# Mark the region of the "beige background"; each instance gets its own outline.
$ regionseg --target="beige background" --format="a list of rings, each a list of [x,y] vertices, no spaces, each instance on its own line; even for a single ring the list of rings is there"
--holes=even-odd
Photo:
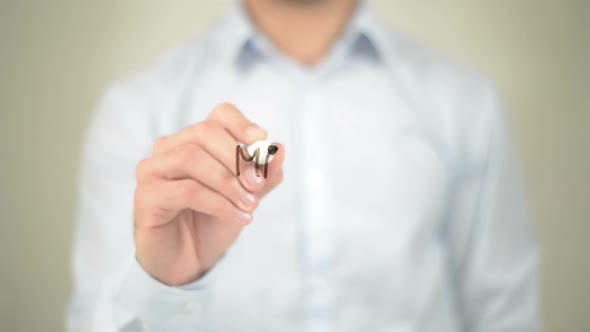
[[[108,82],[150,63],[164,50],[203,28],[207,21],[221,14],[230,1],[208,0],[141,1],[137,0],[69,1],[63,0],[1,0],[0,11],[0,213],[1,228],[0,331],[58,331],[63,329],[62,317],[69,290],[69,258],[80,141],[94,103]],[[394,25],[460,60],[475,65],[496,80],[505,98],[522,157],[544,251],[543,278],[544,319],[547,331],[590,331],[590,261],[587,240],[590,233],[590,175],[590,139],[587,133],[590,125],[590,77],[588,62],[590,58],[590,1],[493,0],[487,1],[381,1],[374,3]]]

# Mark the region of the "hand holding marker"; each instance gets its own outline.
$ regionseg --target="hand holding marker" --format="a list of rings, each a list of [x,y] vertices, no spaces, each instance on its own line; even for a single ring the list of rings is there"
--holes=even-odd
[[[137,164],[137,184],[134,203],[136,257],[142,268],[153,277],[167,285],[182,285],[195,280],[207,272],[233,243],[243,227],[253,220],[252,214],[263,197],[281,183],[283,175],[282,167],[286,152],[281,144],[266,141],[267,133],[250,121],[232,104],[222,104],[215,108],[206,120],[186,128],[172,135],[160,138],[155,144],[151,156]],[[239,166],[240,156],[255,163],[245,163],[243,172],[233,167]],[[265,164],[264,177],[259,175],[258,164]],[[248,147],[244,152],[239,143],[243,143]]]

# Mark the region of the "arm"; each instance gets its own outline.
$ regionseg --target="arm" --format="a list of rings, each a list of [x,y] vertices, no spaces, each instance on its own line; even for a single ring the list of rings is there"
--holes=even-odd
[[[167,286],[150,277],[136,261],[133,235],[133,199],[135,187],[135,167],[138,161],[150,153],[152,140],[150,107],[145,97],[134,95],[127,86],[118,85],[112,88],[105,94],[93,116],[83,150],[79,189],[79,198],[75,239],[73,250],[73,270],[74,292],[68,313],[68,331],[129,331],[148,330],[150,322],[158,322],[168,326],[198,326],[202,321],[197,303],[206,302],[207,293],[204,282],[190,291]]]
[[[449,221],[449,238],[453,268],[460,307],[462,311],[465,331],[539,331],[541,325],[538,311],[539,293],[539,251],[531,221],[520,173],[496,96],[490,89],[484,95],[478,109],[483,115],[480,123],[474,151],[457,178],[455,200],[452,207],[453,212]]]
[[[283,150],[278,153],[272,165],[272,177],[259,181],[252,166],[239,178],[233,173],[235,145],[239,142],[251,143],[262,138],[266,134],[250,122],[233,105],[223,104],[214,110],[206,120],[157,141],[152,148],[156,135],[152,132],[154,107],[158,104],[147,90],[134,83],[110,89],[92,120],[83,156],[78,217],[78,230],[74,247],[74,271],[75,293],[68,315],[69,331],[199,331],[204,325],[209,281],[217,270],[212,268],[235,239],[244,225],[252,221],[249,213],[257,207],[257,201],[281,182]]]

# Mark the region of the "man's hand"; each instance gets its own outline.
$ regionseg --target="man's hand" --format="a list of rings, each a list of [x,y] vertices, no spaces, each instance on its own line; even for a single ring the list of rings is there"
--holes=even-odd
[[[135,212],[135,233],[136,255],[143,268],[152,276],[167,285],[182,285],[195,280],[212,267],[237,237],[243,226],[252,222],[252,213],[257,207],[261,198],[279,184],[283,178],[282,166],[285,154],[284,147],[276,143],[279,149],[268,169],[268,179],[256,174],[253,163],[248,164],[237,178],[235,171],[235,149],[239,142],[250,144],[266,137],[266,133],[243,116],[234,105],[222,104],[214,109],[207,120],[186,128],[173,135],[158,139],[153,148],[152,156],[140,162],[137,167],[137,185],[134,202]]]

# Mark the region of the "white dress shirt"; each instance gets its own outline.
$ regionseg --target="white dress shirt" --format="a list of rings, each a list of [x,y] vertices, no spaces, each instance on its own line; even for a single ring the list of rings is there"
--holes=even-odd
[[[68,313],[68,331],[511,331],[538,331],[538,247],[528,212],[518,170],[494,89],[484,77],[387,28],[363,1],[339,41],[320,64],[309,69],[283,55],[250,22],[240,3],[207,31],[173,51],[149,69],[115,84],[107,91],[93,117],[84,150],[80,184],[80,199],[73,262],[75,291]],[[233,102],[248,118],[270,132],[270,139],[283,143],[286,149],[285,181],[263,200],[251,223],[217,265],[203,278],[185,287],[168,287],[149,276],[136,261],[133,237],[133,204],[136,162],[150,155],[154,140],[201,121],[218,103]]]

